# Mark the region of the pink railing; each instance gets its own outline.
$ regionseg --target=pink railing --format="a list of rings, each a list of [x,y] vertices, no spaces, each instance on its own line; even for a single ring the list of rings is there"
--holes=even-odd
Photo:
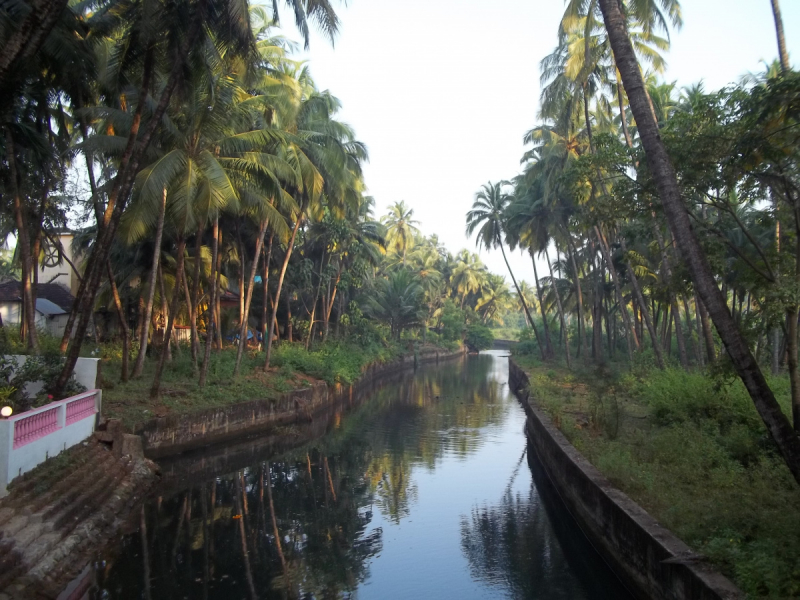
[[[64,427],[80,421],[97,413],[97,390],[92,390],[83,394],[48,404],[41,408],[16,415],[10,418],[14,423],[13,448],[15,449],[30,443]]]
[[[60,407],[56,406],[48,410],[36,413],[32,415],[15,421],[14,430],[13,448],[18,448],[39,439],[60,428],[58,421],[58,415]]]
[[[96,403],[94,393],[92,395],[72,401],[67,403],[66,408],[66,424],[68,425],[93,415],[97,412]]]

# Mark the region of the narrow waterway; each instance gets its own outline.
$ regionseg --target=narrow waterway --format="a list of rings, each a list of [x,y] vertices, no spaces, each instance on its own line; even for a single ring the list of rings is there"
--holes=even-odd
[[[325,433],[304,444],[300,428],[294,434],[300,445],[288,451],[266,442],[209,456],[197,455],[165,470],[165,479],[181,482],[166,486],[143,508],[138,528],[96,563],[94,598],[200,599],[311,598],[457,598],[628,599],[628,595],[572,522],[527,449],[523,430],[525,415],[507,387],[507,359],[499,351],[425,367],[386,384],[350,408],[333,410]],[[244,457],[249,461],[224,472],[213,472]]]

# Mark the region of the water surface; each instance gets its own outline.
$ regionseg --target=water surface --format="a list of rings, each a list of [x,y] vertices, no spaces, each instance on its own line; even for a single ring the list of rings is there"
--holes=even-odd
[[[459,598],[625,599],[629,597],[571,520],[528,450],[523,430],[525,415],[507,387],[507,359],[496,352],[421,368],[387,383],[350,408],[338,407],[305,428],[297,425],[295,449],[279,449],[267,438],[252,440],[248,444],[185,457],[178,465],[165,466],[165,484],[142,511],[139,530],[123,538],[118,547],[97,562],[95,598],[207,598],[211,599],[332,598],[386,599],[399,598]],[[303,444],[312,426],[317,437]]]

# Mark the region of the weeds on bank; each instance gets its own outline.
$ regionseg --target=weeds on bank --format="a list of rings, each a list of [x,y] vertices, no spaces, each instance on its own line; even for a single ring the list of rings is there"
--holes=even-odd
[[[697,551],[708,557],[750,597],[786,598],[800,596],[800,491],[781,459],[741,382],[716,378],[700,372],[687,373],[679,369],[659,370],[642,363],[627,371],[578,369],[573,372],[545,367],[529,356],[514,357],[530,373],[532,395],[571,441],[615,485],[627,493],[656,518]],[[770,382],[785,412],[790,413],[789,378],[779,377]]]

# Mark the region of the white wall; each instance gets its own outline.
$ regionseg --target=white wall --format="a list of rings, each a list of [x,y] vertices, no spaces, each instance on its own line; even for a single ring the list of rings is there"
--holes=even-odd
[[[29,471],[46,460],[79,443],[93,434],[97,415],[88,416],[71,424],[66,425],[66,408],[70,401],[94,395],[96,412],[100,413],[102,392],[98,390],[92,390],[83,394],[16,415],[16,420],[59,406],[58,423],[60,428],[47,435],[15,449],[13,445],[15,417],[8,419],[0,419],[0,498],[5,495],[7,485],[15,478]]]
[[[4,325],[19,324],[20,322],[21,303],[0,303],[0,315],[2,318]]]

